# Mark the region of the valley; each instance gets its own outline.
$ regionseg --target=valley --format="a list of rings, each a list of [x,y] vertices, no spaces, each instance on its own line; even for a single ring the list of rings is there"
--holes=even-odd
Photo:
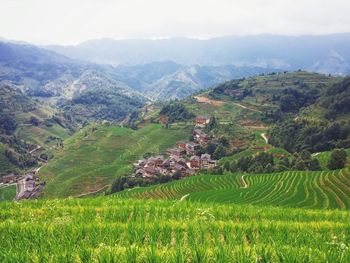
[[[346,262],[350,259],[348,229],[350,201],[350,128],[348,103],[350,83],[348,78],[301,71],[275,72],[230,80],[204,90],[189,91],[181,100],[151,100],[130,89],[101,71],[85,71],[73,82],[82,89],[66,91],[64,87],[60,96],[43,97],[31,96],[24,90],[12,85],[1,85],[1,119],[0,170],[2,177],[13,174],[19,181],[0,186],[0,208],[0,248],[6,252],[0,254],[0,262],[34,261],[38,259],[51,262],[223,262],[228,258],[242,262]],[[16,196],[35,200],[12,201]]]

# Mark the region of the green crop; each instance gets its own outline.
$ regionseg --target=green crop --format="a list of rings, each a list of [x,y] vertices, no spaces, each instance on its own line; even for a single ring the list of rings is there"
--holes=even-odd
[[[209,204],[185,201],[162,201],[121,199],[117,197],[98,197],[98,198],[28,201],[18,203],[0,202],[0,262],[209,262],[350,262],[350,254],[348,247],[350,243],[350,215],[348,211],[328,210],[309,210],[293,208],[279,208],[245,205]]]

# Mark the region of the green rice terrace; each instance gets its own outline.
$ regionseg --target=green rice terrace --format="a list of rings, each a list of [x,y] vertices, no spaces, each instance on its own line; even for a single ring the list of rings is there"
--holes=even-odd
[[[239,174],[217,175],[205,175],[192,177],[184,180],[169,183],[145,188],[136,188],[118,194],[123,197],[130,197],[140,199],[184,199],[192,201],[211,202],[238,204],[269,205],[287,207],[320,208],[327,208],[350,209],[350,170],[347,168],[336,171],[330,171],[314,172],[290,171],[281,173],[263,174],[251,174],[243,175]]]
[[[127,174],[131,172],[133,162],[143,156],[147,152],[155,154],[162,153],[168,148],[174,145],[177,141],[188,137],[189,130],[187,126],[175,127],[165,130],[161,125],[155,124],[151,124],[135,131],[129,128],[105,125],[92,125],[85,128],[65,141],[64,149],[57,153],[53,160],[41,169],[39,176],[48,183],[44,190],[44,197],[62,197],[75,196],[103,190],[115,180],[119,176]],[[163,136],[166,130],[167,136]]]
[[[350,215],[348,211],[330,210],[312,210],[289,208],[279,208],[244,205],[210,204],[175,200],[171,201],[139,200],[124,200],[114,196],[80,199],[44,200],[16,203],[0,202],[0,262],[7,262],[346,262],[350,261],[349,243]]]

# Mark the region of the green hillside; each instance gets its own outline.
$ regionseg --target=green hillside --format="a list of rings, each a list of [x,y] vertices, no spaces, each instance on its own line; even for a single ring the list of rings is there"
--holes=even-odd
[[[21,170],[29,169],[37,164],[37,155],[44,153],[48,155],[52,154],[58,143],[67,138],[72,134],[77,127],[77,124],[71,120],[69,116],[46,103],[37,101],[27,96],[14,87],[4,86],[0,86],[0,144],[0,176],[9,172],[17,172]],[[30,154],[30,151],[40,146],[40,151],[32,152],[35,154]],[[4,155],[6,150],[10,152],[11,160]]]
[[[64,143],[64,149],[57,153],[53,160],[46,166],[41,169],[39,174],[42,179],[47,182],[44,192],[44,197],[60,197],[73,196],[86,193],[97,190],[113,182],[117,177],[131,172],[132,164],[140,158],[146,153],[154,153],[152,154],[164,153],[166,149],[172,147],[179,140],[188,138],[189,129],[185,126],[166,129],[157,124],[151,124],[137,130],[115,126],[95,124],[85,128],[68,139]]]
[[[12,186],[4,187],[0,187],[0,201],[11,201],[15,198],[16,194],[16,185],[10,185]]]
[[[349,238],[350,220],[349,211],[330,211],[231,205],[195,203],[184,201],[166,201],[124,200],[114,197],[101,197],[97,198],[49,200],[16,203],[0,202],[0,242],[1,246],[0,261],[4,263],[21,262],[316,262],[350,262]]]
[[[289,207],[318,208],[328,208],[350,209],[350,169],[346,169],[329,172],[298,172],[294,171],[281,173],[245,175],[238,174],[218,175],[205,175],[192,177],[187,179],[166,184],[143,188],[138,188],[122,192],[118,196],[142,199],[179,199],[183,197],[191,201],[212,202],[236,204],[243,204],[266,205]]]

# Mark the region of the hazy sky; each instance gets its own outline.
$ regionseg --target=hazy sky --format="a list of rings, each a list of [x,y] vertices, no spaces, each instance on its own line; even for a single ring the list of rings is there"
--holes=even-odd
[[[206,38],[227,35],[240,35],[268,33],[289,35],[308,34],[323,34],[343,32],[350,32],[350,0],[0,0],[0,36],[9,39],[22,40],[39,44],[75,44],[90,39],[106,37],[118,39],[133,38],[158,38],[180,36]]]

